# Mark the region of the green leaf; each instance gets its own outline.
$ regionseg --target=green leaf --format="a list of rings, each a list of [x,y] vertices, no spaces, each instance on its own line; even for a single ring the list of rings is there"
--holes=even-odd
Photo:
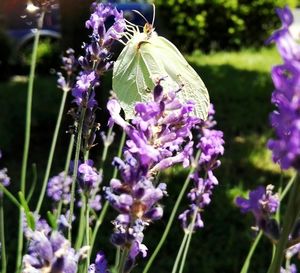
[[[24,210],[28,226],[33,230],[35,229],[35,220],[33,215],[29,208],[28,204],[22,192],[20,192],[22,191],[18,192],[19,199],[22,206]]]
[[[55,215],[49,211],[47,211],[47,215],[48,221],[51,227],[55,230],[57,229],[57,224]]]

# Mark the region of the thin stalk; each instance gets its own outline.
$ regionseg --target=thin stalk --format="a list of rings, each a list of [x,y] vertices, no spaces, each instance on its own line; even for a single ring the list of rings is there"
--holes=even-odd
[[[119,147],[117,156],[120,157],[121,157],[123,148],[125,143],[126,138],[126,134],[125,131],[123,131]],[[117,171],[119,170],[115,167],[114,170],[113,175],[114,179],[117,175]]]
[[[37,205],[35,212],[38,214],[41,208],[44,197],[46,191],[47,183],[49,178],[51,166],[52,166],[53,158],[57,141],[59,131],[62,119],[64,109],[67,95],[67,92],[63,92],[60,107],[56,124],[53,136],[50,150],[44,178],[41,191],[39,197]]]
[[[38,24],[38,28],[36,30],[35,34],[32,54],[31,61],[29,79],[27,93],[26,117],[26,118],[24,146],[23,155],[21,175],[21,190],[25,197],[26,175],[28,158],[30,141],[31,127],[31,119],[32,105],[33,89],[35,74],[37,58],[37,53],[40,35],[40,30],[43,24],[44,17],[45,13],[46,12],[42,11],[37,23]]]
[[[103,171],[104,162],[106,161],[108,149],[110,145],[107,145],[104,140],[104,147],[101,158],[100,166],[99,170]],[[107,134],[107,138],[110,138],[112,134],[113,126],[111,126],[111,128],[110,126]]]
[[[109,208],[109,204],[107,200],[106,202],[105,202],[99,217],[96,222],[95,227],[93,231],[91,240],[90,245],[90,252],[91,254],[94,244],[99,228],[101,225],[108,209]]]
[[[20,204],[19,222],[18,239],[17,256],[16,269],[15,271],[16,273],[21,272],[22,261],[23,243],[23,217],[24,211],[21,205]]]
[[[280,196],[280,200],[281,202],[289,191],[291,187],[295,181],[297,177],[297,173],[295,173],[290,179],[288,183],[282,192],[282,194]]]
[[[75,192],[75,185],[77,177],[78,168],[78,164],[81,146],[82,133],[84,118],[86,110],[86,108],[82,108],[82,110],[80,116],[78,130],[77,140],[75,153],[74,166],[72,178],[71,192],[70,209],[69,221],[68,238],[71,243],[72,234],[71,236],[71,234],[72,218],[74,210]]]
[[[68,173],[70,163],[73,149],[74,143],[74,135],[72,134],[70,138],[70,140],[67,155],[64,169],[65,177],[65,179]],[[56,219],[60,216],[62,207],[62,200],[60,200],[59,203],[56,215]]]
[[[248,270],[250,263],[251,259],[256,248],[263,234],[263,231],[260,231],[256,237],[249,251],[242,268],[240,272],[241,273],[247,273],[248,271]]]
[[[0,197],[0,227],[1,233],[0,231],[1,249],[1,258],[2,264],[1,271],[2,273],[6,273],[7,265],[6,255],[5,240],[4,220],[3,200],[2,191],[1,193],[0,191],[1,196]]]
[[[25,134],[23,154],[22,164],[21,171],[21,179],[20,188],[22,193],[26,196],[25,192],[26,186],[26,179],[29,150],[30,143],[31,127],[32,100],[33,94],[33,89],[35,74],[37,58],[37,53],[40,35],[40,30],[42,27],[45,13],[46,12],[42,11],[38,19],[37,24],[37,29],[35,34],[32,54],[31,61],[29,79],[27,93],[26,117],[25,126]],[[23,240],[22,221],[22,212],[20,209],[19,216],[18,239],[17,255],[16,260],[16,273],[20,272],[21,268],[22,258]]]
[[[99,228],[101,225],[108,209],[109,208],[109,204],[108,201],[106,201],[99,216],[97,220],[92,234],[91,245],[91,254],[93,247]],[[119,145],[117,157],[121,158],[122,153],[126,138],[126,133],[123,131],[120,143]],[[117,174],[118,170],[115,166],[113,174],[112,179],[117,177]],[[101,172],[101,169],[100,170]]]
[[[179,263],[180,260],[186,243],[188,237],[188,233],[185,232],[184,236],[183,238],[179,249],[173,266],[172,273],[176,273]]]
[[[32,165],[32,171],[33,175],[32,184],[30,188],[29,192],[26,199],[27,203],[31,202],[30,201],[36,186],[37,180],[37,168],[35,163],[33,164]]]
[[[119,267],[120,261],[121,250],[120,247],[117,246],[116,254],[115,257],[115,261],[114,268],[115,270]]]
[[[90,244],[90,236],[89,219],[89,215],[90,209],[88,203],[88,198],[86,195],[85,199],[86,205],[86,217],[85,222],[86,226],[85,230],[86,228],[86,245],[89,246]],[[88,249],[87,258],[86,257],[87,270],[90,264],[90,255],[91,249]]]
[[[144,273],[148,272],[153,262],[161,248],[170,230],[176,214],[180,203],[187,188],[189,184],[191,174],[195,171],[196,165],[200,156],[201,151],[198,151],[195,160],[195,162],[191,168],[186,179],[180,192],[177,199],[172,211],[165,229],[163,234],[156,248],[147,263],[143,272]]]
[[[287,209],[284,216],[283,227],[281,235],[276,248],[274,259],[273,259],[269,268],[268,273],[278,273],[280,272],[280,268],[284,257],[284,252],[288,241],[288,237],[291,231],[295,221],[299,213],[300,205],[300,198],[299,194],[300,190],[300,178],[298,174],[295,183],[293,183],[292,189],[289,196],[289,200],[288,202]]]
[[[84,222],[85,218],[86,205],[87,205],[83,194],[82,193],[81,199],[82,205],[80,209],[79,227],[76,241],[75,245],[75,249],[78,250],[82,245],[83,240],[84,236],[85,226]]]
[[[124,273],[126,261],[129,251],[130,250],[126,249],[124,251],[123,249],[121,256],[119,266],[118,273]]]
[[[179,271],[179,273],[182,273],[183,271],[186,259],[189,248],[193,233],[195,222],[197,214],[197,210],[195,210],[193,216],[192,221],[188,229],[188,236],[187,240],[183,254]]]
[[[2,186],[4,185],[0,183],[0,191],[2,191],[8,198],[11,202],[19,208],[21,209],[22,207],[18,200],[10,193],[11,192],[4,187],[6,186]]]

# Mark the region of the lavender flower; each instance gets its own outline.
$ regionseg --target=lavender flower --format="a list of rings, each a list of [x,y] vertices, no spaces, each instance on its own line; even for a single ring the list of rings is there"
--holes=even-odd
[[[213,188],[219,183],[213,172],[214,169],[220,166],[220,162],[217,158],[224,153],[224,146],[223,133],[222,131],[211,129],[217,124],[213,117],[215,112],[211,104],[209,111],[209,115],[207,121],[203,121],[199,128],[199,141],[196,148],[200,149],[201,153],[197,167],[194,173],[191,177],[194,183],[194,188],[192,188],[188,194],[188,198],[190,202],[189,208],[182,213],[179,217],[180,220],[184,229],[187,230],[190,223],[194,216],[195,215],[194,229],[202,228],[204,224],[201,218],[201,213],[204,207],[208,205],[211,201],[211,196]],[[202,173],[203,177],[200,177]]]
[[[286,269],[282,268],[280,269],[280,273],[297,273],[297,268],[295,264],[292,264],[287,268]]]
[[[278,194],[273,194],[273,190],[274,186],[269,184],[267,187],[260,186],[254,190],[249,193],[249,200],[241,197],[236,197],[236,203],[238,207],[240,207],[242,213],[252,212],[256,220],[256,226],[261,229],[268,233],[273,231],[272,230],[268,230],[268,226],[270,217],[275,213],[279,205],[279,199]],[[272,235],[274,234],[269,234]]]
[[[10,178],[7,174],[7,168],[2,168],[4,169],[0,169],[0,182],[3,186],[7,187],[10,183]],[[0,191],[0,199],[3,195],[3,194],[1,190]],[[2,153],[0,149],[0,160],[2,157]]]
[[[99,78],[103,73],[112,68],[113,63],[111,60],[112,54],[110,51],[112,44],[115,40],[121,39],[125,25],[125,20],[122,12],[118,12],[112,5],[108,4],[97,3],[95,2],[92,6],[93,12],[90,18],[86,23],[86,27],[93,30],[90,43],[84,44],[83,46],[85,55],[78,58],[78,62],[82,69],[77,78],[75,86],[72,90],[72,94],[74,98],[73,102],[77,104],[78,108],[77,112],[73,116],[75,120],[75,124],[79,124],[79,120],[83,109],[85,109],[85,114],[83,118],[83,144],[82,150],[88,150],[93,147],[96,136],[96,131],[99,130],[100,124],[95,122],[95,112],[97,108],[97,102],[95,99],[95,89],[99,84]],[[107,17],[114,18],[114,24],[108,29],[106,29]],[[60,81],[64,84],[63,80]]]
[[[277,9],[277,12],[282,22],[282,28],[278,30],[270,37],[269,42],[274,40],[285,64],[275,66],[272,70],[272,76],[273,82],[276,88],[272,95],[272,103],[278,108],[270,115],[271,124],[275,131],[276,135],[276,139],[269,140],[268,145],[269,149],[273,152],[273,161],[279,163],[282,169],[293,167],[298,170],[300,170],[300,125],[300,113],[299,108],[300,102],[298,92],[299,87],[300,57],[300,46],[292,37],[289,31],[289,27],[293,21],[293,17],[291,11],[286,7],[282,9]]]
[[[99,46],[105,48],[111,46],[113,40],[120,40],[123,35],[124,30],[126,25],[125,21],[123,17],[123,12],[118,10],[110,5],[99,3],[101,4],[94,3],[92,6],[94,12],[91,14],[90,18],[86,23],[86,28],[92,28],[94,37],[100,36],[101,40]],[[109,17],[114,16],[114,22],[112,26],[106,31],[105,23]]]
[[[66,73],[66,77],[60,72],[57,73],[58,78],[57,83],[58,87],[64,91],[67,92],[71,90],[72,82],[72,76],[75,72],[77,68],[77,61],[74,55],[75,52],[74,51],[72,48],[68,48],[70,49],[66,50],[66,56],[63,56],[62,59],[62,65],[61,67],[64,72],[65,75]]]
[[[120,105],[116,99],[111,99],[108,103],[107,107],[110,113],[110,124],[115,123],[121,126],[129,138],[126,143],[126,147],[123,154],[124,159],[115,158],[113,164],[119,168],[121,179],[111,179],[110,186],[105,188],[106,198],[110,203],[119,213],[118,217],[114,220],[114,233],[111,239],[114,244],[128,250],[129,254],[125,264],[125,271],[129,273],[135,263],[136,258],[140,253],[144,258],[147,254],[147,248],[143,243],[144,231],[151,222],[161,219],[163,213],[163,209],[158,203],[166,193],[166,185],[163,183],[154,183],[154,178],[158,171],[161,171],[178,163],[182,163],[184,167],[189,166],[193,148],[192,135],[191,130],[195,125],[200,123],[199,119],[193,116],[194,105],[191,101],[184,104],[179,101],[176,96],[176,92],[164,92],[159,80],[153,91],[153,101],[145,103],[137,103],[135,107],[135,117],[130,123],[124,120],[120,114]]]
[[[46,235],[48,235],[51,231],[51,227],[50,227],[45,219],[42,219],[40,215],[36,213],[33,213],[33,216],[35,224],[35,231],[37,231],[41,232]],[[24,234],[27,239],[31,238],[34,231],[28,226],[27,219],[24,213],[22,215],[22,225]]]
[[[93,161],[91,160],[87,160],[86,162],[79,165],[78,170],[78,180],[81,191],[83,191],[87,196],[90,207],[97,211],[101,210],[101,196],[98,194],[100,190],[100,185],[102,181],[102,175],[99,174],[93,166]],[[80,202],[79,205],[81,205]]]
[[[56,231],[51,232],[49,235],[46,235],[42,232],[38,231],[34,231],[31,236],[27,253],[23,258],[23,271],[21,271],[25,273],[40,272],[52,272],[73,273],[77,273],[77,265],[79,257],[73,248],[71,248],[70,243],[63,235]]]
[[[107,107],[111,116],[110,122],[114,122],[121,126],[128,136],[127,148],[135,157],[139,159],[141,165],[150,168],[149,172],[152,173],[166,169],[177,163],[182,163],[184,167],[190,166],[190,158],[192,151],[192,137],[191,130],[196,124],[201,123],[199,119],[193,116],[194,103],[190,101],[183,105],[176,97],[176,92],[163,93],[162,87],[159,82],[154,89],[154,100],[147,103],[137,103],[135,107],[136,117],[132,120],[131,124],[124,120],[120,115],[121,108],[115,99],[111,99],[108,103]]]
[[[88,269],[88,273],[109,273],[108,269],[107,268],[107,262],[105,258],[104,254],[101,250],[100,252],[98,252],[96,256],[95,263],[90,265]]]
[[[72,178],[70,176],[65,174],[65,172],[62,172],[58,175],[53,177],[49,180],[47,188],[47,194],[52,200],[56,202],[61,201],[65,204],[66,204],[70,202],[70,187],[72,182]]]

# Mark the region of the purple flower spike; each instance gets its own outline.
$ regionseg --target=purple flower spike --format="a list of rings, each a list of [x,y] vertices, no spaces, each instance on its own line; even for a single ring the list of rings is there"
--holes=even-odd
[[[2,168],[4,169],[0,169],[0,183],[4,186],[6,187],[9,186],[10,182],[10,178],[7,174],[7,168]],[[0,191],[0,199],[3,195],[3,194],[1,190]],[[2,153],[0,149],[0,160],[2,157]]]
[[[274,41],[284,61],[284,64],[276,66],[272,69],[272,78],[276,89],[272,95],[272,102],[277,108],[270,116],[271,125],[275,130],[276,138],[268,141],[268,148],[273,152],[273,161],[280,164],[282,169],[287,169],[292,167],[300,171],[300,143],[299,139],[300,135],[300,118],[299,105],[300,101],[299,97],[300,73],[300,46],[293,38],[290,33],[288,28],[293,21],[293,18],[290,10],[286,7],[282,9],[277,9],[277,12],[282,22],[282,28],[278,30],[270,37],[269,41]]]
[[[23,268],[22,272],[26,273],[39,272],[55,272],[76,273],[77,271],[78,256],[74,249],[70,247],[70,243],[63,235],[56,231],[54,231],[48,235],[46,235],[42,232],[36,231],[31,234],[29,245],[28,252],[23,258]]]
[[[240,208],[242,213],[252,212],[256,220],[256,224],[258,228],[266,229],[266,222],[269,220],[270,216],[276,212],[279,205],[279,199],[278,194],[273,194],[273,186],[269,184],[266,188],[262,186],[259,187],[249,193],[249,200],[242,197],[236,197],[236,205]]]
[[[107,262],[104,254],[101,250],[100,252],[98,252],[96,256],[95,263],[90,265],[88,271],[88,273],[109,273],[107,266]]]
[[[111,179],[110,186],[105,188],[105,195],[111,206],[119,212],[119,216],[114,221],[114,233],[111,238],[112,243],[128,251],[129,255],[125,264],[125,271],[129,273],[135,265],[137,256],[147,256],[147,247],[143,244],[144,232],[145,228],[153,222],[162,218],[163,214],[163,208],[159,203],[166,194],[166,185],[162,183],[153,183],[156,173],[180,163],[185,167],[190,166],[193,152],[192,129],[201,123],[200,119],[193,116],[194,106],[193,102],[182,103],[178,100],[174,91],[164,92],[159,80],[153,91],[153,100],[144,103],[138,102],[135,106],[135,116],[131,122],[127,121],[120,115],[121,107],[116,99],[111,99],[106,106],[110,113],[110,124],[115,123],[122,127],[128,137],[123,155],[124,159],[115,158],[113,164],[119,169],[120,179]]]
[[[288,27],[293,23],[294,19],[291,11],[288,7],[288,6],[283,7],[285,8],[277,8],[276,11],[282,23],[283,28]]]
[[[187,196],[190,202],[189,208],[182,213],[179,217],[183,228],[187,230],[195,214],[196,216],[193,230],[195,230],[204,227],[204,223],[201,217],[201,214],[203,210],[211,201],[212,192],[215,186],[218,185],[218,179],[213,175],[213,170],[220,166],[219,156],[223,155],[224,151],[223,131],[215,130],[213,128],[216,124],[214,117],[215,112],[212,104],[209,110],[209,115],[207,120],[200,125],[199,129],[198,142],[196,146],[201,152],[197,168],[190,178],[193,180],[194,186],[190,191]]]
[[[61,172],[60,174],[51,178],[48,183],[47,188],[47,194],[53,201],[57,202],[61,200],[65,203],[68,203],[70,200],[70,187],[72,182],[72,178],[68,175],[65,174],[65,172]]]

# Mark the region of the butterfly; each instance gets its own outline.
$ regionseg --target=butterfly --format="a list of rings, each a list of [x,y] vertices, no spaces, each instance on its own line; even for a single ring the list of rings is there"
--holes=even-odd
[[[202,80],[195,70],[188,63],[175,45],[165,38],[159,35],[154,31],[153,24],[146,23],[142,32],[139,27],[127,21],[127,31],[124,35],[128,40],[114,64],[113,70],[112,87],[117,96],[122,107],[125,113],[125,119],[132,119],[134,116],[134,107],[135,103],[140,101],[144,102],[151,101],[152,97],[151,91],[159,79],[164,79],[161,84],[165,90],[181,90],[176,94],[182,102],[191,101],[195,102],[195,115],[205,121],[208,115],[209,99],[209,95],[206,87]]]

